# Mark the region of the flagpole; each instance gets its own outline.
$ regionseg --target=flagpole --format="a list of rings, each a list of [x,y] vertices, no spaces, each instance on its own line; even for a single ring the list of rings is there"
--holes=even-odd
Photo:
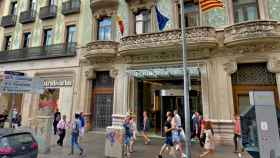
[[[182,34],[181,32],[182,44],[183,61],[184,79],[184,105],[185,123],[185,130],[186,138],[185,147],[185,151],[187,158],[191,158],[190,143],[190,136],[191,138],[190,129],[190,115],[189,96],[189,73],[187,67],[187,42],[185,36],[185,25],[184,6],[184,0],[180,0],[181,10],[181,28]]]
[[[200,26],[202,26],[203,21],[202,18],[203,18],[202,15],[201,5],[200,1],[202,0],[199,0],[198,4],[199,2],[199,14]]]

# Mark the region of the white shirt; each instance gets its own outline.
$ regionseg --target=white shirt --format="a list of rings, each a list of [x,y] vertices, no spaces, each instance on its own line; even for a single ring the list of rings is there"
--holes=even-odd
[[[176,114],[175,117],[176,124],[176,128],[182,127],[181,116],[180,118],[179,114]]]

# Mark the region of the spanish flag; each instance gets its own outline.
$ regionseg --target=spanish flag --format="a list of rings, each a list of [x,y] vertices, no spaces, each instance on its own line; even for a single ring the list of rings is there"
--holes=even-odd
[[[201,0],[199,1],[200,3],[200,7],[203,13],[204,12],[214,8],[224,8],[224,4],[223,4],[222,0]]]
[[[123,19],[119,16],[117,16],[117,23],[118,23],[121,34],[123,37],[124,29],[124,24]]]

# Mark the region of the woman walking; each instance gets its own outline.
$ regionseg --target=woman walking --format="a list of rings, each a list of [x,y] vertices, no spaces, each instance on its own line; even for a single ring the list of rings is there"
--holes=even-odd
[[[206,151],[199,156],[202,157],[203,157],[213,153],[215,148],[214,139],[214,132],[210,121],[207,121],[205,124],[205,129],[204,127],[203,133],[205,133],[206,137],[205,141],[204,148]]]
[[[143,135],[145,145],[149,144],[151,140],[150,139],[148,136],[149,124],[149,119],[146,111],[144,111],[143,114],[143,126],[142,137]]]
[[[66,134],[66,129],[67,125],[66,120],[66,115],[63,115],[63,117],[59,122],[57,125],[58,132],[59,138],[57,142],[58,145],[63,146],[63,142]]]
[[[81,127],[80,123],[80,119],[79,121],[80,116],[77,112],[75,115],[75,118],[72,129],[71,147],[71,153],[68,155],[73,155],[74,153],[74,148],[75,144],[76,146],[80,151],[80,155],[83,155],[84,150],[81,147],[78,142],[79,135],[80,125]]]
[[[130,152],[134,152],[134,145],[136,141],[136,133],[137,129],[136,124],[133,117],[131,115],[130,120],[131,131],[132,135],[131,140]]]

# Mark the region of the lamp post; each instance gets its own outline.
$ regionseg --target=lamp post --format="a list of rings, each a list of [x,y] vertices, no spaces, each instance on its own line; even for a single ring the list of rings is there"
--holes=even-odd
[[[189,73],[187,67],[187,42],[185,36],[185,27],[184,8],[184,0],[180,0],[181,18],[181,28],[182,34],[181,32],[182,41],[182,45],[183,61],[184,79],[184,105],[185,123],[185,131],[186,135],[185,150],[187,158],[191,158],[190,144],[190,114],[189,95]]]

